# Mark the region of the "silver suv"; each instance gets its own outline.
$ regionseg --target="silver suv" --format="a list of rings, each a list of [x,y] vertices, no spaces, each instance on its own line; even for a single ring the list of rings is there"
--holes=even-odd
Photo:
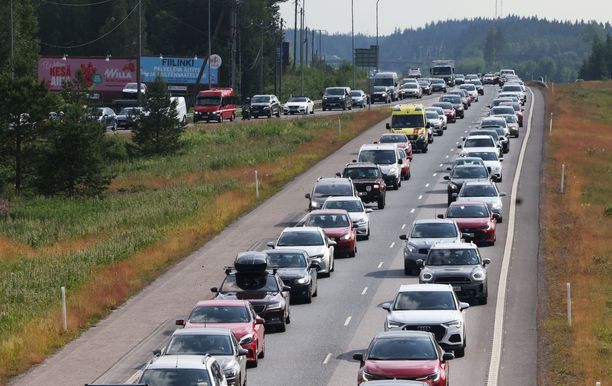
[[[486,265],[490,264],[491,260],[486,258],[482,258],[476,245],[472,243],[441,243],[433,246],[430,250],[426,259],[416,261],[419,266],[423,267],[419,276],[419,283],[439,283],[450,284],[460,299],[472,299],[481,304],[486,304],[488,296],[488,285]]]
[[[155,359],[148,364],[143,371],[138,383],[158,386],[173,385],[179,384],[183,386],[211,385],[228,386],[226,378],[220,365],[211,355],[164,355]]]
[[[384,327],[385,331],[391,329],[416,330],[429,332],[433,333],[441,347],[447,350],[454,350],[455,357],[463,357],[466,345],[465,322],[462,311],[470,307],[468,303],[459,302],[451,286],[439,284],[411,284],[401,286],[394,300],[382,304],[382,308],[388,311]]]
[[[414,221],[411,229],[408,234],[399,236],[400,239],[405,241],[404,252],[404,271],[406,275],[414,274],[418,274],[420,267],[417,263],[418,259],[425,260],[431,247],[436,244],[442,242],[448,243],[451,242],[462,242],[462,235],[455,221],[446,219],[423,219]]]

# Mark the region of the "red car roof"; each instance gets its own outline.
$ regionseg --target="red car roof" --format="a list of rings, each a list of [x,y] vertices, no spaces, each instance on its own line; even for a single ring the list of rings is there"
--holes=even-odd
[[[212,300],[207,300],[199,301],[194,308],[196,307],[207,306],[246,306],[249,302],[246,300],[225,300],[221,299],[219,300],[216,299]]]

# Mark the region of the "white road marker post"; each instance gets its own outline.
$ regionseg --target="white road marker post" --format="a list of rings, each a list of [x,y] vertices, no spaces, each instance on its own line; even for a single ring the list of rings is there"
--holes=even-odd
[[[67,330],[67,318],[66,297],[66,291],[64,286],[62,286],[61,289],[61,304],[62,308],[63,328],[64,332],[68,331]]]
[[[567,314],[568,326],[572,327],[572,313],[571,294],[571,285],[568,281],[566,284],[567,308]]]
[[[550,115],[549,130],[549,136],[552,135],[553,118],[553,113],[552,111]]]
[[[259,185],[258,172],[259,171],[255,170],[255,183],[256,197],[258,200],[260,196],[259,191]]]
[[[341,136],[342,131],[341,124],[341,119],[339,114],[338,117],[338,136]]]
[[[561,171],[560,191],[561,194],[564,194],[564,190],[565,174],[565,164],[562,164]]]

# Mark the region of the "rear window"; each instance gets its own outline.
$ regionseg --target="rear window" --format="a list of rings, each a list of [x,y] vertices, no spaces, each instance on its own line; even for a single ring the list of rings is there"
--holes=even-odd
[[[345,91],[343,88],[327,88],[325,92],[326,95],[344,95]]]
[[[480,158],[484,161],[496,161],[497,159],[497,154],[493,152],[470,152],[469,155],[471,157],[476,157]]]
[[[352,196],[353,192],[351,184],[347,182],[346,184],[334,184],[320,183],[316,185],[314,191],[314,195],[318,197],[337,196]]]
[[[347,178],[356,179],[377,179],[381,177],[381,174],[378,168],[370,167],[364,167],[362,168],[349,168],[345,169],[343,177]]]
[[[323,238],[319,232],[310,231],[312,232],[285,232],[280,236],[276,246],[316,246],[325,244]]]
[[[176,368],[178,369],[146,369],[139,383],[146,384],[153,386],[159,385],[170,386],[194,386],[211,385],[210,379],[206,370],[190,369]]]
[[[453,168],[453,178],[460,179],[487,178],[487,173],[486,169],[482,166],[478,167],[469,167]]]
[[[348,227],[350,224],[348,217],[344,214],[311,214],[308,218],[305,224],[307,226],[315,226],[323,228],[341,228]]]
[[[484,203],[483,205],[452,205],[448,208],[446,216],[448,218],[489,218],[489,213]]]
[[[362,150],[359,154],[358,162],[370,162],[376,164],[384,164],[382,165],[392,164],[396,163],[396,154],[394,150],[388,149],[390,150]]]
[[[453,238],[457,237],[457,230],[455,224],[451,223],[417,223],[413,228],[410,237],[413,238]]]

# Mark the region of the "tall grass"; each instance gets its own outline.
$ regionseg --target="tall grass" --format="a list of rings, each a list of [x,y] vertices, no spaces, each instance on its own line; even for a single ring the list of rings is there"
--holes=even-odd
[[[612,99],[612,82],[586,82],[567,85],[555,85],[555,93],[547,92],[547,102],[555,117],[552,136],[549,140],[546,170],[546,193],[544,247],[546,257],[547,307],[543,325],[548,358],[546,373],[547,385],[594,385],[597,380],[608,385],[612,380],[612,323],[612,237],[612,217],[606,212],[612,205]],[[566,319],[565,282],[571,282],[572,288],[573,324],[569,327]],[[561,164],[566,164],[565,194],[559,194],[559,185]]]
[[[253,169],[262,171],[262,200],[279,190],[288,181],[359,133],[387,116],[387,110],[343,115],[343,136],[337,136],[337,117],[318,117],[311,119],[260,121],[246,124],[197,126],[184,134],[184,150],[179,155],[116,162],[113,166],[117,175],[105,197],[76,199],[39,197],[12,200],[10,216],[0,218],[0,383],[38,362],[55,349],[73,338],[94,319],[103,316],[166,269],[170,264],[194,250],[240,215],[257,205],[253,192]],[[57,294],[60,286],[66,286],[70,294],[70,332],[61,333]]]

